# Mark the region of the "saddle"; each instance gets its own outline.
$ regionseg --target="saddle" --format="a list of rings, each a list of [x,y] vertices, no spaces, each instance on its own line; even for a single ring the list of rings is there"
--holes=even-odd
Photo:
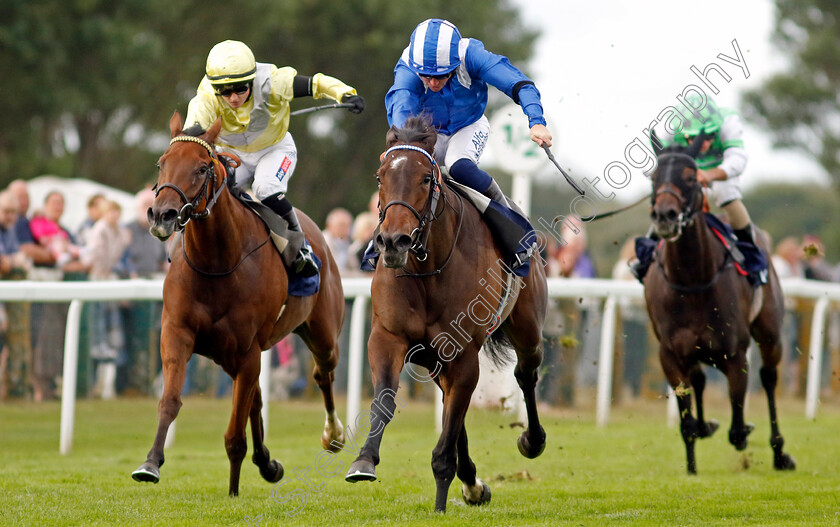
[[[497,245],[501,251],[506,264],[513,269],[513,274],[522,277],[527,277],[530,269],[530,257],[536,249],[536,235],[532,226],[524,213],[515,203],[509,202],[510,207],[495,201],[475,190],[459,183],[447,176],[444,180],[448,187],[474,205],[489,228]],[[517,267],[517,258],[521,258],[522,253],[526,253],[526,261]]]
[[[295,259],[305,243],[305,237],[303,233],[289,230],[287,222],[268,207],[241,190],[230,185],[229,190],[233,196],[257,215],[268,228],[270,237],[289,272],[289,295],[302,297],[311,295],[318,291],[320,282],[319,278],[320,273],[308,278],[298,277],[293,273]],[[321,268],[321,262],[317,255],[312,254],[319,268]]]
[[[708,226],[727,251],[728,256],[741,276],[745,276],[753,287],[766,282],[766,273],[769,266],[767,259],[763,252],[752,244],[739,241],[730,226],[711,213],[706,213],[704,217]],[[635,252],[639,262],[635,267],[638,280],[643,283],[643,279],[654,259],[655,252],[662,243],[661,239],[648,237],[637,237],[635,241]]]

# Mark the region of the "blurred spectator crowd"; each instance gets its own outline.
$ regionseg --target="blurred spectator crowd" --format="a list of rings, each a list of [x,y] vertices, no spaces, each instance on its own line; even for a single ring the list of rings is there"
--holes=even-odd
[[[26,181],[16,180],[0,193],[0,277],[4,280],[115,280],[131,278],[161,279],[168,269],[167,245],[148,234],[147,210],[154,200],[154,191],[145,188],[135,195],[135,216],[132,222],[120,224],[121,205],[96,194],[87,201],[87,217],[75,233],[62,226],[65,199],[73,199],[57,191],[48,193],[43,203],[31,205]],[[86,302],[80,338],[79,395],[107,399],[122,395],[156,395],[161,386],[159,349],[161,303],[153,301]],[[9,302],[0,306],[0,399],[51,400],[60,395],[67,303]],[[544,359],[537,394],[542,405],[572,407],[593,399],[586,390],[596,385],[602,306],[596,299],[552,298],[549,303],[544,330]],[[624,299],[620,304],[616,332],[613,401],[638,397],[661,398],[666,389],[643,301]],[[345,208],[334,208],[327,216],[322,231],[343,277],[363,276],[358,266],[378,223],[378,195],[374,193],[366,210],[355,215]],[[541,256],[549,278],[596,278],[596,267],[588,249],[584,222],[564,222],[558,236],[546,236]],[[840,282],[840,266],[825,262],[823,242],[811,236],[782,238],[771,256],[779,278],[796,277]],[[289,336],[271,350],[272,399],[314,394],[309,351],[297,337]],[[807,348],[811,304],[789,299],[784,329],[785,341],[781,387],[789,394],[804,395],[806,359],[800,351]],[[183,392],[227,396],[232,383],[228,376],[209,360],[195,356],[190,361]],[[826,353],[825,384],[840,392],[840,382],[830,373],[840,351],[840,319],[832,316],[827,341],[832,353]],[[339,394],[346,390],[350,298],[348,302],[334,387]],[[632,237],[624,243],[610,277],[617,280],[633,280],[626,263],[634,256]],[[402,382],[411,397],[431,398],[433,390],[403,375]],[[370,391],[368,378],[362,385]],[[368,366],[361,369],[368,376]]]

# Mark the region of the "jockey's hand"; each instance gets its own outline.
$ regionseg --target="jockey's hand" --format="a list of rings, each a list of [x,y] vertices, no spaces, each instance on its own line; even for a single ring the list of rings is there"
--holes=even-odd
[[[530,139],[542,147],[544,143],[548,147],[552,146],[552,138],[551,134],[545,125],[540,124],[536,124],[530,128]]]
[[[697,181],[702,185],[707,186],[711,183],[711,179],[706,171],[701,169],[697,169],[696,173]]]
[[[698,182],[704,185],[709,186],[712,182],[720,180],[726,180],[727,176],[726,172],[722,169],[718,168],[712,168],[708,170],[697,169],[697,178]]]
[[[352,104],[353,106],[347,109],[352,113],[359,114],[364,110],[365,106],[365,101],[362,97],[358,95],[347,94],[342,98],[341,103]]]

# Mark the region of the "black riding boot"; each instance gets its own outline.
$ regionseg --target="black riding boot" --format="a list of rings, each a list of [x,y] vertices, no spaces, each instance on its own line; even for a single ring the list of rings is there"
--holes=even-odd
[[[294,209],[289,201],[284,194],[275,194],[262,200],[261,201],[287,222],[289,230],[298,232],[302,232],[301,228]],[[314,259],[310,247],[305,241],[293,265],[295,274],[302,277],[310,277],[318,274],[319,269]]]
[[[748,225],[745,229],[732,229],[739,243],[739,249],[744,256],[744,264],[745,270],[749,273],[748,278],[751,284],[755,287],[767,283],[768,277],[768,261],[762,250],[756,244],[752,225]]]

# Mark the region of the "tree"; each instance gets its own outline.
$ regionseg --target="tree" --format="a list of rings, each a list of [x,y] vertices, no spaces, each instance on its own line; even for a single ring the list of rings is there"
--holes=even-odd
[[[789,58],[790,65],[787,71],[774,75],[759,88],[744,94],[745,116],[772,131],[775,146],[796,148],[808,154],[821,164],[830,175],[834,184],[840,188],[840,109],[840,51],[840,3],[830,0],[777,0],[776,24],[773,37],[776,44]]]
[[[320,0],[256,0],[235,5],[217,0],[120,0],[7,0],[4,4],[4,20],[0,25],[0,71],[4,72],[6,94],[3,123],[9,123],[0,130],[0,186],[17,177],[29,178],[45,173],[71,177],[84,177],[133,192],[155,178],[154,163],[167,145],[169,117],[175,109],[183,114],[202,76],[207,53],[215,42],[230,38],[249,43],[258,61],[293,66],[304,76],[322,72],[352,84],[368,102],[366,111],[358,116],[339,110],[293,118],[290,128],[301,154],[289,195],[295,204],[321,223],[330,209],[338,205],[362,211],[375,187],[374,177],[387,129],[383,98],[391,83],[393,68],[417,23],[432,16],[454,21],[465,35],[482,39],[490,50],[504,54],[520,65],[528,57],[537,34],[523,26],[516,11],[504,0],[435,1],[408,3],[385,0],[328,1]],[[325,102],[296,100],[293,109]]]

